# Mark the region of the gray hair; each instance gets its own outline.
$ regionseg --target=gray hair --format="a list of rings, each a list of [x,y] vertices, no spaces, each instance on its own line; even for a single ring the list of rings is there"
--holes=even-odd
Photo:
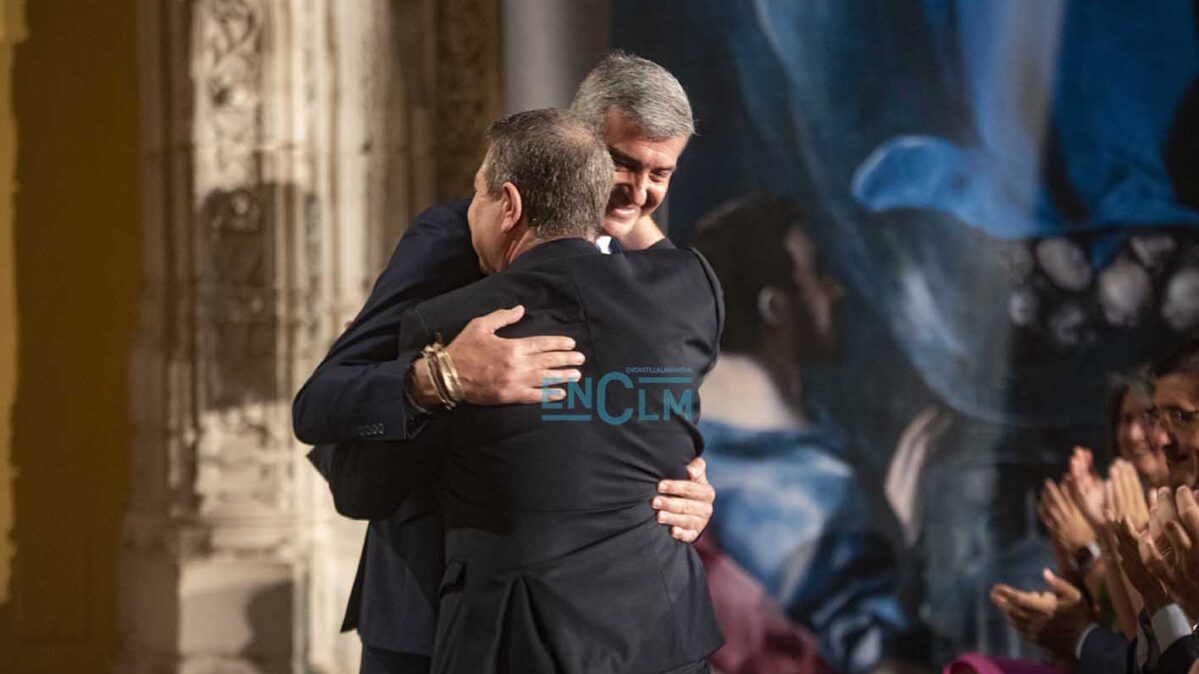
[[[613,186],[614,166],[606,146],[593,129],[568,111],[559,109],[541,109],[513,114],[492,124],[486,133],[490,144],[483,170],[483,178],[490,195],[498,194],[503,184],[509,182],[515,185],[521,196],[524,212],[529,228],[537,238],[545,240],[570,236],[592,237],[599,228]]]
[[[604,57],[590,72],[579,86],[571,106],[573,112],[598,131],[602,129],[606,112],[612,108],[618,109],[651,140],[662,140],[680,136],[691,137],[696,131],[689,98],[678,80],[662,66],[643,58],[616,51]]]

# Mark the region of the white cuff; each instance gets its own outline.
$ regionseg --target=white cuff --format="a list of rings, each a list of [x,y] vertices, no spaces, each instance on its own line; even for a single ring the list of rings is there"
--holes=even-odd
[[[1096,623],[1092,623],[1087,626],[1081,634],[1076,643],[1074,650],[1075,660],[1080,660],[1082,655],[1082,647],[1090,633],[1100,626]]]
[[[1189,620],[1178,604],[1169,604],[1153,614],[1150,621],[1160,653],[1164,653],[1174,642],[1192,633]]]

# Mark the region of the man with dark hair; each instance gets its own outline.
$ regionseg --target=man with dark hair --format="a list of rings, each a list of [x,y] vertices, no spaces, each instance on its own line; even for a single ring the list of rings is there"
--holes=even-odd
[[[527,307],[526,319],[504,331],[519,336],[553,328],[573,337],[589,354],[565,414],[562,405],[460,406],[431,420],[414,442],[398,447],[363,442],[338,445],[330,481],[342,512],[370,518],[393,512],[436,469],[448,564],[440,583],[438,621],[431,671],[442,673],[554,672],[592,674],[639,672],[707,672],[706,657],[721,644],[699,556],[660,528],[647,500],[660,480],[677,476],[702,445],[692,417],[699,404],[695,388],[715,361],[723,315],[719,286],[706,262],[692,250],[661,249],[628,256],[605,256],[593,244],[612,182],[611,160],[602,142],[572,116],[559,110],[520,112],[490,128],[491,148],[475,178],[476,192],[469,213],[472,242],[488,278],[414,307],[404,318],[400,348],[422,347],[457,334],[472,316],[518,301]],[[453,362],[436,358],[426,372],[440,390],[453,389]],[[629,375],[639,371],[685,373],[684,378]]]
[[[468,200],[434,206],[419,215],[406,232],[361,311],[296,396],[293,408],[295,431],[300,441],[320,445],[310,456],[323,474],[328,476],[336,442],[406,442],[444,407],[425,374],[427,362],[419,350],[400,351],[396,339],[404,312],[413,305],[480,279],[480,261],[472,248],[467,222]],[[615,249],[634,251],[671,246],[651,217],[665,195],[677,161],[694,127],[686,94],[670,74],[652,61],[615,53],[602,61],[579,92],[586,123],[601,131],[613,157],[620,159],[602,225]],[[442,540],[436,504],[419,489],[392,516],[370,522],[342,629],[357,629],[363,643],[363,672],[426,672],[433,638],[436,584],[442,570]],[[455,358],[464,402],[487,405],[535,402],[564,395],[560,388],[541,386],[546,374],[569,380],[584,358],[570,338],[555,334],[516,338],[498,337],[496,332],[522,319],[525,308],[518,306],[493,311],[470,322],[445,348]],[[687,464],[687,479],[662,481],[653,504],[662,523],[676,539],[692,543],[706,526],[715,494],[707,482],[702,458]]]
[[[1155,363],[1151,369],[1154,378],[1152,406],[1147,414],[1151,444],[1166,456],[1170,487],[1184,486],[1194,487],[1199,479],[1199,339],[1193,339],[1186,342]]]
[[[700,424],[713,481],[720,493],[712,522],[717,544],[763,585],[792,619],[808,627],[818,637],[824,659],[846,672],[864,672],[897,651],[912,628],[898,601],[895,556],[875,508],[847,459],[846,439],[842,430],[805,395],[803,372],[808,365],[828,360],[837,351],[835,305],[842,292],[838,282],[821,271],[817,251],[804,230],[805,213],[795,203],[760,195],[737,200],[711,213],[700,222],[692,244],[709,260],[724,289],[727,317],[719,361],[702,388],[706,416]]]

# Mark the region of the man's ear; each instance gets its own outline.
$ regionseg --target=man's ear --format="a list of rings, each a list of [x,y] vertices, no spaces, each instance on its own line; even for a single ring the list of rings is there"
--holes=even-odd
[[[510,182],[504,182],[501,187],[501,208],[503,219],[501,226],[501,231],[506,233],[512,230],[521,220],[523,216],[523,204],[521,196],[515,185]]]
[[[762,324],[770,328],[777,328],[790,320],[790,310],[786,293],[778,287],[772,286],[765,286],[760,291],[757,298],[757,310]]]

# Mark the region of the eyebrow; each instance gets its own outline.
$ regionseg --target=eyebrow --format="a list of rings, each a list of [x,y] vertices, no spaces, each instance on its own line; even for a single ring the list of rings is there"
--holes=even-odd
[[[639,170],[645,166],[637,159],[628,155],[613,147],[609,146],[609,152],[615,162]],[[659,170],[674,171],[676,167],[673,165],[669,166],[657,167],[652,170]]]

